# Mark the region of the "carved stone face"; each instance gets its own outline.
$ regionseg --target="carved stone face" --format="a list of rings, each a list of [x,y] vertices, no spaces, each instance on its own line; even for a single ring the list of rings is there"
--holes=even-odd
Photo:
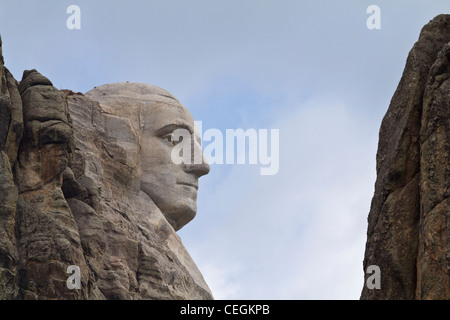
[[[172,149],[176,143],[172,137],[174,130],[182,128],[188,130],[191,134],[191,149],[193,154],[198,152],[202,153],[199,136],[195,128],[193,118],[187,109],[174,99],[172,104],[156,102],[142,114],[144,125],[142,140],[141,159],[141,167],[142,173],[141,188],[155,203],[160,209],[174,229],[178,230],[194,218],[197,208],[196,204],[198,185],[198,179],[209,172],[209,165],[204,157],[201,164],[174,164],[171,158]]]
[[[188,110],[175,98],[168,92],[155,86],[141,83],[115,83],[101,86],[89,91],[86,95],[98,101],[101,107],[104,124],[107,143],[104,148],[108,151],[107,161],[119,161],[118,166],[110,168],[104,172],[112,172],[114,184],[118,184],[116,180],[129,181],[122,186],[127,189],[131,184],[133,191],[142,191],[150,197],[174,229],[178,230],[194,218],[197,209],[196,205],[198,184],[198,179],[209,172],[209,165],[204,157],[200,144],[201,140],[195,128],[193,118]],[[200,164],[174,164],[171,156],[175,143],[171,138],[171,134],[178,128],[186,129],[190,132],[192,156],[202,160]],[[121,172],[116,172],[124,163],[126,168],[132,168],[133,176],[117,178]]]

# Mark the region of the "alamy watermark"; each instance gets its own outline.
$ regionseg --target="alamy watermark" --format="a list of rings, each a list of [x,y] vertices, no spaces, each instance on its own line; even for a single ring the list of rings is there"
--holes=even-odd
[[[367,278],[366,283],[367,288],[371,290],[374,289],[381,289],[381,270],[379,266],[375,265],[369,265],[367,269],[366,273],[371,275]]]
[[[203,153],[210,164],[239,164],[260,165],[260,175],[274,175],[278,173],[279,167],[279,129],[258,129],[226,129],[224,134],[218,129],[209,129],[202,133],[202,129],[201,121],[196,121],[196,125],[200,132],[200,136],[203,142],[210,142],[204,149]],[[174,131],[172,135],[172,140],[177,143],[174,147],[171,154],[172,161],[176,164],[201,164],[203,160],[203,155],[192,148],[191,133],[186,129],[179,128]],[[71,15],[66,19],[66,25],[69,30],[77,30],[81,29],[81,8],[77,5],[71,5],[67,8],[66,13]],[[369,30],[381,29],[381,10],[379,6],[375,5],[371,5],[366,8],[366,13],[371,15],[366,19],[366,25]]]
[[[371,15],[366,19],[366,25],[369,30],[377,30],[381,29],[381,8],[377,5],[371,5],[366,8],[366,13]],[[71,15],[66,19],[66,25],[69,30],[77,30],[81,29],[81,8],[77,5],[71,5],[67,7],[66,13]]]
[[[77,30],[81,29],[81,10],[79,6],[77,5],[71,5],[67,8],[66,13],[71,15],[66,19],[66,25],[69,30],[72,30],[77,29]]]
[[[81,274],[80,267],[76,265],[70,265],[67,269],[66,273],[70,274],[66,282],[66,285],[69,290],[77,289],[81,289]]]
[[[367,18],[366,23],[366,25],[369,30],[372,30],[377,29],[377,30],[381,29],[381,10],[379,6],[375,5],[370,5],[366,10],[367,15],[368,14],[372,14]]]
[[[225,129],[225,137],[221,130],[214,128],[210,128],[203,132],[202,121],[195,121],[195,125],[198,131],[200,137],[203,142],[209,142],[204,149],[202,154],[197,148],[193,148],[192,135],[187,129],[181,128],[174,130],[170,140],[176,143],[172,150],[171,157],[174,164],[201,164],[203,160],[203,154],[210,164],[239,164],[260,165],[260,175],[274,175],[278,173],[279,167],[279,129],[257,129],[251,128],[244,131],[242,128],[234,129]]]

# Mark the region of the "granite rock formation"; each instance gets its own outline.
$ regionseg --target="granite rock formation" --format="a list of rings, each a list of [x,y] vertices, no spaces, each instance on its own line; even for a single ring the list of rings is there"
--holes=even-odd
[[[449,197],[450,173],[450,15],[438,15],[422,29],[419,39],[409,53],[403,75],[380,127],[377,157],[377,178],[368,221],[367,239],[364,263],[364,272],[371,265],[379,265],[381,273],[381,289],[369,289],[365,283],[360,299],[450,299],[450,201]]]
[[[142,172],[139,157],[143,142],[136,133],[138,129],[130,119],[143,115],[127,107],[114,109],[107,102],[103,103],[96,99],[97,89],[85,95],[67,90],[57,90],[48,79],[35,70],[25,71],[21,81],[17,82],[5,66],[0,52],[0,215],[0,299],[213,299],[212,295],[200,272],[175,232],[194,216],[181,220],[170,220],[140,188],[139,176]],[[180,104],[177,100],[164,90],[147,85],[129,84],[135,89],[150,90],[150,96],[162,103]],[[77,265],[81,273],[81,289],[69,289],[67,267]],[[198,178],[210,169],[191,168],[190,177]],[[184,190],[193,194],[194,190],[184,186]]]

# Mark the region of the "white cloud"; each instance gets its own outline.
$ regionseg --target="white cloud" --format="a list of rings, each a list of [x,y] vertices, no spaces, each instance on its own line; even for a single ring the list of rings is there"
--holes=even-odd
[[[204,277],[209,285],[210,288],[213,293],[215,299],[232,299],[237,296],[241,288],[240,283],[232,280],[234,275],[241,273],[240,269],[237,265],[233,266],[229,263],[225,268],[212,262],[203,266],[202,267],[202,272]]]
[[[377,132],[375,125],[366,123],[347,106],[339,102],[322,99],[304,104],[294,112],[274,121],[273,128],[280,128],[280,170],[277,176],[260,176],[258,168],[248,165],[231,167],[224,179],[211,178],[200,185],[199,213],[202,224],[194,225],[190,231],[183,231],[182,238],[218,299],[358,299],[361,290],[363,278],[362,267],[366,230],[366,219],[369,209],[375,178],[375,157]],[[212,166],[212,171],[225,169]]]
[[[213,166],[210,175],[201,179],[198,218],[181,230],[180,235],[211,287],[216,298],[287,298],[358,298],[362,285],[362,263],[367,217],[375,179],[375,156],[379,124],[400,77],[406,57],[422,26],[437,14],[448,11],[448,0],[420,1],[378,1],[382,11],[382,30],[370,31],[365,27],[367,4],[349,1],[346,5],[332,1],[297,1],[245,3],[241,1],[137,1],[95,1],[80,3],[83,24],[80,32],[67,30],[66,25],[68,2],[40,1],[0,1],[0,19],[2,23],[3,52],[6,64],[19,80],[24,69],[36,68],[51,79],[56,86],[84,92],[97,85],[119,81],[137,81],[155,84],[169,90],[209,127],[260,125],[280,129],[280,168],[277,176],[259,176],[259,166]],[[293,103],[313,96],[309,102]],[[331,93],[340,98],[332,100]]]

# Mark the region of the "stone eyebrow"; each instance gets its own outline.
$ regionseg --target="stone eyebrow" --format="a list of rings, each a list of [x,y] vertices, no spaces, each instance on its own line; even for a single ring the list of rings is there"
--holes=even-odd
[[[167,134],[171,133],[177,129],[185,129],[189,131],[192,135],[194,132],[194,131],[192,127],[186,124],[176,123],[172,123],[167,125],[166,125],[161,128],[156,130],[155,133],[155,135],[159,136],[163,136]]]

